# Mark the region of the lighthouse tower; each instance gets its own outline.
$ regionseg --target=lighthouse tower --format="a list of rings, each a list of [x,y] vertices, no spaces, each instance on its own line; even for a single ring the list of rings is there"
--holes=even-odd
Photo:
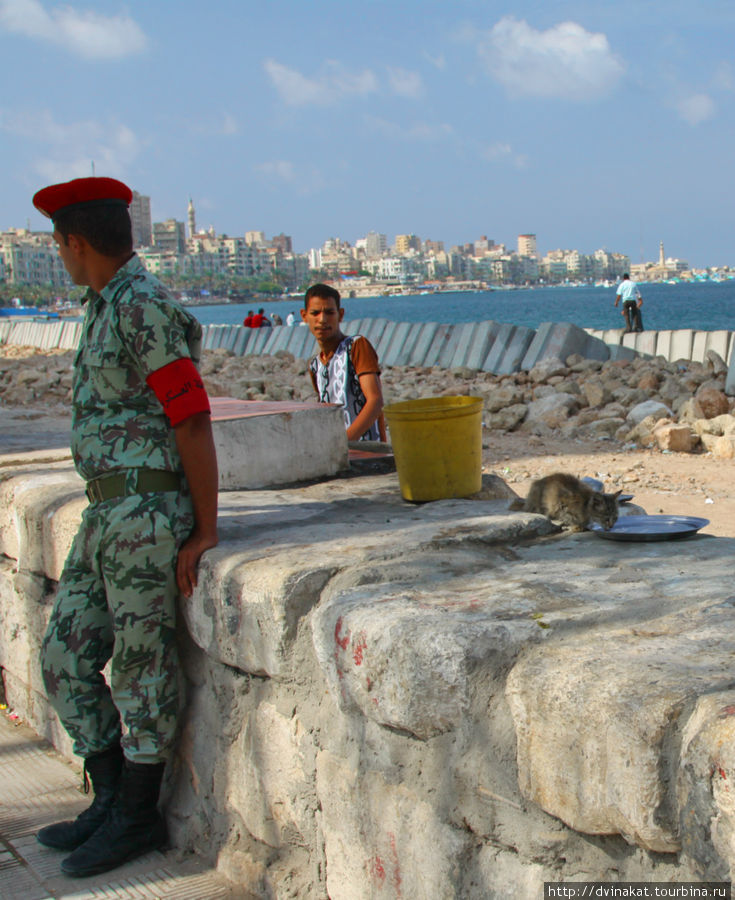
[[[189,239],[193,238],[196,233],[195,211],[191,197],[190,196],[188,207],[188,217]]]
[[[665,262],[664,245],[662,240],[659,246],[659,266],[665,267]]]

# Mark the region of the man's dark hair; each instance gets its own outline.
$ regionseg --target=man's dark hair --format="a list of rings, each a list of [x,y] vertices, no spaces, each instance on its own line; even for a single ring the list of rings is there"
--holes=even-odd
[[[133,251],[132,225],[129,213],[125,206],[118,204],[101,206],[79,207],[60,211],[54,219],[54,227],[62,236],[66,245],[70,234],[78,235],[84,238],[94,250],[105,256],[118,257]]]
[[[304,304],[304,309],[308,309],[309,302],[314,296],[322,299],[334,299],[338,310],[340,307],[340,293],[334,288],[328,285],[322,283],[318,283],[309,287],[305,293]]]
[[[260,315],[264,315],[264,308],[259,308],[258,313]]]
[[[629,273],[624,273],[623,275],[623,279],[628,279],[630,278]]]

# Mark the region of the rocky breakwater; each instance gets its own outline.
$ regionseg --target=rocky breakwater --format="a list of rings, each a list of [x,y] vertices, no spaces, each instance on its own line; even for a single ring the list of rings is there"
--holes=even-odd
[[[670,363],[662,357],[601,362],[572,355],[565,360],[547,359],[529,371],[499,376],[464,367],[449,369],[434,367],[384,367],[382,377],[386,403],[442,395],[470,395],[482,397],[486,431],[517,431],[537,435],[556,435],[656,447],[675,452],[708,451],[721,458],[735,458],[735,399],[724,393],[728,366],[716,352],[709,350],[703,363],[685,360]],[[205,351],[200,368],[210,395],[269,401],[314,399],[305,363],[284,350],[275,356],[236,356],[224,349]],[[41,354],[29,348],[3,347],[0,359],[0,401],[9,406],[41,404],[69,408],[72,351]]]

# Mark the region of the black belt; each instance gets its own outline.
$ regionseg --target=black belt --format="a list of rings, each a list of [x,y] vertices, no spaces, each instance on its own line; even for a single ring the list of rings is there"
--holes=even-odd
[[[118,472],[107,475],[103,475],[91,480],[86,483],[86,494],[90,503],[98,503],[120,497],[151,492],[157,492],[178,491],[181,484],[181,476],[177,473],[171,471],[139,468],[135,479],[131,481],[127,472]]]

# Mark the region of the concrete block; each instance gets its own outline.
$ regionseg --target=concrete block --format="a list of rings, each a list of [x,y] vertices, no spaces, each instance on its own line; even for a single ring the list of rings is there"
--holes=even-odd
[[[719,331],[705,332],[705,345],[703,359],[706,358],[706,351],[713,350],[728,364],[732,350],[732,339],[733,331],[717,330]]]
[[[270,328],[260,328],[251,330],[255,333],[248,346],[248,353],[254,355],[260,355],[263,351],[265,345],[270,336]]]
[[[500,329],[483,365],[483,370],[498,374],[510,374],[519,370],[531,344],[535,337],[536,331],[520,326],[502,324]]]
[[[287,326],[276,326],[278,325],[272,327],[272,336],[266,347],[266,352],[270,355],[274,355],[278,352],[286,349],[286,345],[289,337]]]
[[[446,582],[435,577],[435,561],[428,556],[411,562],[411,578],[417,586],[408,592],[396,590],[396,585],[343,592],[321,604],[312,617],[315,652],[334,697],[346,713],[359,711],[368,719],[423,740],[459,728],[470,707],[473,678],[483,671],[488,679],[496,677],[501,669],[507,668],[521,646],[540,637],[538,627],[529,619],[496,618],[497,586],[491,583],[480,586],[474,577],[469,578],[470,588],[460,576]],[[422,586],[432,582],[428,590]]]
[[[461,323],[454,326],[458,338],[455,350],[449,362],[447,367],[451,368],[468,365],[467,360],[471,350],[477,329],[483,327],[479,323]]]
[[[322,830],[326,860],[328,896],[334,900],[393,900],[398,897],[427,898],[434,900],[453,900],[461,895],[462,862],[469,851],[471,840],[468,833],[448,824],[437,809],[407,786],[393,782],[380,771],[361,771],[328,751],[320,751],[317,758],[317,787],[322,813]]]
[[[357,332],[352,331],[346,332],[344,328],[345,333],[360,334],[369,340],[380,356],[380,348],[382,344],[382,336],[389,324],[388,320],[380,318],[363,319]]]
[[[540,325],[520,365],[523,370],[530,370],[542,360],[548,358],[555,358],[564,361],[572,354],[579,354],[587,358],[604,361],[609,358],[609,351],[605,343],[589,335],[582,329],[570,323],[546,323]]]
[[[235,356],[242,356],[246,355],[246,348],[250,335],[249,333],[251,330],[240,325],[235,339],[233,343],[232,350]]]
[[[438,323],[425,323],[420,325],[413,348],[410,353],[407,364],[413,366],[423,366],[432,364],[426,362],[429,348],[433,344],[434,337],[439,328]]]
[[[735,853],[735,803],[733,797],[733,785],[735,781],[735,691],[726,690],[699,697],[691,715],[684,725],[676,786],[683,856],[693,863],[697,873],[701,879],[724,881],[730,880]]]
[[[505,691],[517,729],[519,782],[524,795],[578,831],[597,834],[620,833],[627,841],[657,852],[677,852],[680,848],[679,823],[669,771],[676,768],[679,724],[697,697],[729,688],[735,641],[730,628],[733,600],[705,603],[699,594],[700,604],[652,619],[642,628],[608,626],[551,646],[538,647],[525,654],[510,673]],[[579,709],[584,709],[584,723],[576,717]]]
[[[621,345],[608,344],[608,348],[610,353],[610,361],[623,360],[630,360],[634,359],[640,355],[633,348],[619,344]]]
[[[286,349],[298,359],[308,359],[316,354],[318,350],[318,346],[308,327],[304,326],[294,326],[292,329],[294,333],[287,343]]]
[[[318,803],[309,762],[317,753],[312,738],[298,715],[283,715],[274,704],[265,701],[249,712],[230,757],[231,771],[219,774],[222,790],[232,808],[237,809],[251,835],[268,846],[278,848],[285,847],[295,839],[308,846],[316,846],[317,824],[314,813]]]
[[[656,332],[656,356],[662,356],[668,360],[671,358],[670,356],[672,337],[674,333],[672,330],[664,330]]]
[[[418,327],[412,323],[402,322],[396,324],[389,343],[379,358],[381,365],[385,366],[406,365],[412,349],[418,336]]]
[[[692,359],[692,350],[694,331],[687,329],[682,329],[672,332],[669,361],[675,361],[678,359]],[[644,349],[645,352],[651,352]]]
[[[440,366],[440,359],[445,355],[445,346],[451,343],[451,353],[456,345],[456,338],[454,338],[454,328],[450,325],[440,324],[437,327],[430,345],[427,349],[426,355],[422,364],[426,366]]]
[[[444,326],[447,330],[446,337],[439,350],[439,354],[437,360],[437,365],[443,368],[449,368],[460,346],[460,343],[465,333],[469,334],[470,332],[466,330],[466,325],[448,325]]]
[[[691,359],[698,362],[703,362],[704,360],[707,347],[707,332],[701,331],[695,331],[693,335],[691,355]]]
[[[331,476],[348,467],[347,442],[342,410],[333,404],[286,402],[267,402],[236,400],[229,398],[212,398],[212,422],[218,461],[220,490],[236,490],[297,482],[319,477]]]
[[[473,327],[473,332],[463,364],[473,369],[482,369],[485,360],[498,334],[501,327],[500,323],[492,321],[485,321]]]

